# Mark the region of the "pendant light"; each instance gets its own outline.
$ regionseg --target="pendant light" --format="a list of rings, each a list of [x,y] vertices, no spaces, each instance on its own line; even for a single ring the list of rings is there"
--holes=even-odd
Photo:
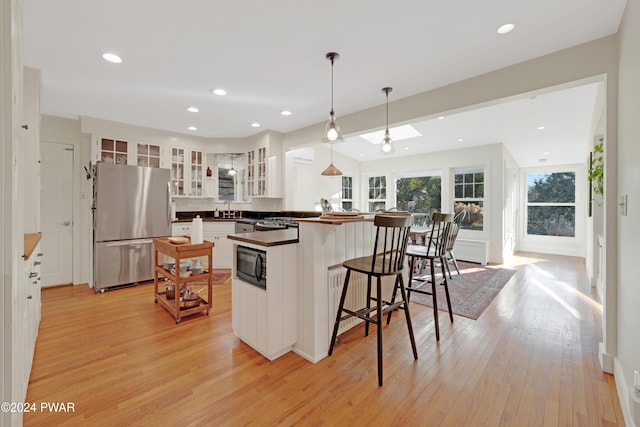
[[[232,161],[231,169],[228,170],[228,175],[231,176],[235,176],[237,173],[238,172],[234,169],[233,164],[234,154],[231,154],[231,163]]]
[[[323,171],[321,173],[322,176],[338,176],[342,175],[342,172],[334,166],[332,152],[333,154],[332,148],[333,144],[331,141],[330,145],[331,144],[330,148],[331,158],[330,165]]]
[[[390,136],[388,125],[389,121],[388,114],[389,109],[388,98],[389,93],[393,90],[391,87],[386,87],[382,89],[386,96],[386,127],[382,145],[381,149],[383,153],[389,153],[395,151]]]
[[[327,142],[342,141],[343,139],[339,131],[339,127],[335,121],[335,114],[333,106],[333,72],[334,62],[340,57],[338,53],[334,52],[330,52],[326,54],[326,58],[330,60],[331,64],[331,101],[330,120],[327,122],[324,135],[322,142]]]

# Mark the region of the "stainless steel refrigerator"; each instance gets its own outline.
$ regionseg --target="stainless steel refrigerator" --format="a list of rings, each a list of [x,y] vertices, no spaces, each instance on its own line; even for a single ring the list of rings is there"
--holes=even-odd
[[[97,162],[94,179],[94,208],[93,221],[94,243],[94,291],[99,292],[107,288],[126,284],[143,282],[153,279],[153,237],[171,236],[171,217],[170,170],[164,169]]]

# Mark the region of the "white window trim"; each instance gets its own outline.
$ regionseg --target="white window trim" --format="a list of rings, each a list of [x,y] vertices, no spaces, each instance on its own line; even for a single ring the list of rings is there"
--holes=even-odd
[[[483,230],[459,229],[458,239],[472,239],[489,241],[490,231],[490,220],[491,216],[490,211],[491,189],[491,179],[489,165],[465,165],[463,166],[450,167],[450,191],[449,206],[450,212],[454,212],[454,205],[456,200],[462,200],[455,197],[455,179],[456,171],[468,169],[482,169],[484,174],[484,198],[464,199],[470,201],[483,201]],[[443,203],[443,211],[445,206]]]
[[[515,250],[584,257],[585,255],[585,241],[587,204],[586,199],[587,182],[585,173],[586,165],[574,165],[567,165],[550,167],[522,168],[520,172],[520,207],[518,239]],[[575,212],[575,237],[531,235],[527,234],[527,175],[539,173],[556,173],[558,172],[574,172],[576,177]],[[551,203],[547,205],[557,206],[564,205],[574,205],[571,203],[566,204],[560,203]]]
[[[373,174],[365,176],[365,181],[362,186],[362,190],[364,194],[363,198],[365,207],[364,211],[369,211],[369,202],[376,202],[385,201],[385,209],[388,209],[393,206],[389,203],[392,203],[395,197],[395,189],[390,188],[389,184],[395,182],[389,174],[381,174]],[[385,199],[369,199],[369,179],[375,177],[385,177],[385,181],[386,195]]]

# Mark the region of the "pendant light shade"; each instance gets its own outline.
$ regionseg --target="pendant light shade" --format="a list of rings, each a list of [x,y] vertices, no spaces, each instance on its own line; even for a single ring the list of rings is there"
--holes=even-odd
[[[338,176],[342,175],[342,172],[334,166],[333,161],[333,157],[332,155],[333,151],[332,149],[333,145],[332,142],[330,148],[331,158],[330,165],[324,170],[321,173],[322,176]]]
[[[393,142],[391,139],[388,126],[389,119],[388,116],[389,107],[388,106],[388,95],[393,89],[390,87],[386,87],[381,90],[386,96],[386,127],[382,145],[380,150],[384,153],[390,153],[395,151],[394,149]]]
[[[330,60],[331,64],[331,101],[330,118],[325,127],[325,132],[323,137],[322,142],[327,142],[342,141],[343,139],[340,133],[339,128],[335,120],[335,112],[333,106],[333,72],[334,62],[339,58],[339,54],[335,52],[330,52],[326,54],[326,58]]]

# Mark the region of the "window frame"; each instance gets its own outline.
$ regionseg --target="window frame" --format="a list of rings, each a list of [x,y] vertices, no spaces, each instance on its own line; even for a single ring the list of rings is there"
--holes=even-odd
[[[570,164],[557,166],[520,168],[520,175],[519,196],[518,237],[515,249],[519,251],[549,253],[562,255],[584,257],[586,246],[586,227],[588,206],[587,205],[587,185],[586,168],[585,164]],[[527,194],[528,190],[527,175],[534,173],[553,173],[556,172],[575,172],[576,185],[575,202],[575,237],[527,234]]]
[[[398,192],[398,180],[403,179],[417,178],[430,177],[440,177],[440,207],[438,211],[441,211],[442,209],[444,198],[444,187],[445,183],[443,169],[438,169],[436,170],[432,169],[416,172],[400,173],[394,174],[393,179],[393,186],[394,184],[393,193],[393,206],[399,206],[399,202],[397,198]],[[434,211],[433,206],[429,212],[430,216]]]
[[[351,210],[351,209],[355,208],[354,203],[353,193],[354,191],[353,187],[354,177],[350,175],[343,175],[341,181],[340,202],[340,206],[343,210],[347,209]],[[345,188],[345,179],[349,180],[349,185]],[[350,196],[351,197],[344,197],[347,189]],[[352,206],[349,208],[345,208],[345,203],[348,203]]]
[[[571,239],[576,237],[577,215],[578,211],[577,196],[577,190],[576,186],[577,180],[577,173],[573,170],[559,170],[555,171],[546,171],[524,172],[524,185],[525,189],[523,193],[523,205],[524,220],[523,224],[524,230],[524,234],[527,238],[535,236],[551,238],[556,238]],[[530,175],[551,174],[556,173],[574,173],[574,202],[529,202],[529,191],[528,179]],[[563,236],[539,234],[529,234],[529,208],[532,207],[574,207],[574,213],[573,236]]]
[[[457,201],[467,203],[482,202],[482,228],[470,228],[460,227],[460,233],[465,234],[469,233],[475,235],[488,233],[488,215],[489,211],[488,207],[489,193],[489,189],[488,185],[489,180],[488,167],[484,165],[476,165],[472,166],[460,166],[451,168],[451,212],[455,212],[455,205]],[[482,197],[460,197],[456,197],[456,184],[456,175],[466,175],[471,173],[474,175],[474,179],[472,183],[474,196],[476,191],[475,186],[481,183],[475,181],[475,176],[479,172],[483,173],[482,190]],[[465,182],[462,182],[462,185],[469,185]]]
[[[384,204],[383,210],[388,209],[387,205],[388,195],[389,195],[388,190],[389,190],[388,183],[388,179],[387,175],[384,174],[380,175],[373,175],[367,176],[366,197],[367,206],[367,210],[371,212],[377,211],[371,209],[371,204],[383,202]],[[378,190],[384,189],[384,196],[380,198],[370,198],[371,192],[372,189],[376,190],[376,187],[371,187],[371,179],[375,179],[380,178],[384,179],[384,186],[377,186]]]

